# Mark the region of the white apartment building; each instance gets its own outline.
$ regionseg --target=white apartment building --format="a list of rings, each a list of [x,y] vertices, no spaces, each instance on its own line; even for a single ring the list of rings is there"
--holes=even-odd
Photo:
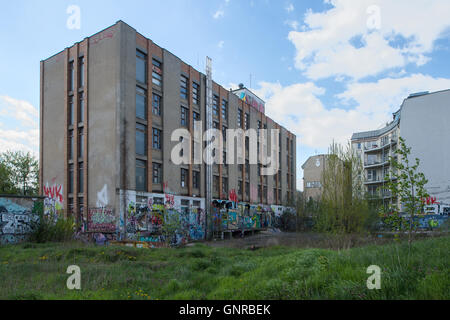
[[[363,179],[366,190],[371,197],[391,201],[391,194],[386,189],[385,176],[390,173],[389,156],[393,156],[398,144],[399,137],[405,139],[407,146],[411,148],[410,162],[416,158],[420,159],[419,171],[423,172],[428,181],[426,188],[431,197],[427,199],[430,204],[450,204],[450,90],[445,90],[432,93],[426,92],[412,94],[404,100],[400,108],[393,116],[393,121],[383,128],[378,130],[354,133],[351,140],[353,148],[361,158],[364,168],[364,175]]]

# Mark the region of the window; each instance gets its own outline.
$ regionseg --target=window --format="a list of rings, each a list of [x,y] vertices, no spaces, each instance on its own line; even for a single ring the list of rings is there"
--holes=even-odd
[[[378,161],[377,162],[378,158],[377,155],[368,155],[367,158],[367,165],[372,165],[377,163]]]
[[[136,52],[136,80],[139,82],[146,84],[147,82],[147,73],[146,58],[147,58],[146,54],[138,50]]]
[[[158,60],[154,59],[152,61],[152,83],[160,87],[162,86],[162,64]]]
[[[213,128],[215,129],[219,129],[219,122],[214,121],[213,124]]]
[[[242,193],[243,181],[238,181],[238,195],[242,195]]]
[[[153,184],[161,184],[162,182],[162,165],[158,163],[153,163]]]
[[[218,98],[215,94],[213,97],[213,116],[218,117],[219,115],[219,96]]]
[[[74,78],[75,74],[74,65],[74,61],[70,61],[69,64],[69,91],[74,91]]]
[[[71,194],[73,193],[74,188],[74,167],[73,165],[69,165],[69,171],[68,182],[69,184],[68,189],[68,193]]]
[[[138,123],[136,125],[136,154],[142,156],[146,156],[146,126]]]
[[[137,86],[136,91],[136,117],[140,119],[145,120],[147,119],[146,104],[147,104],[146,97],[146,91],[143,89]]]
[[[238,165],[239,171],[240,172],[244,171],[243,170],[243,164],[240,164]]]
[[[83,128],[80,128],[79,131],[78,148],[78,158],[83,158],[84,152],[84,135]]]
[[[242,128],[242,111],[240,108],[238,111],[237,120],[238,128]]]
[[[268,191],[267,186],[264,186],[263,189],[263,198],[266,202],[267,201],[268,195]]]
[[[246,197],[249,197],[250,193],[250,186],[249,182],[246,182],[245,185],[245,193]]]
[[[187,108],[181,107],[181,125],[184,126],[188,126],[189,110]]]
[[[189,210],[190,202],[190,200],[188,200],[182,199],[181,202],[181,212],[186,213],[184,214],[188,214]]]
[[[195,200],[193,202],[193,207],[198,208],[202,207],[201,206],[201,201]]]
[[[78,117],[78,121],[79,123],[83,123],[84,122],[85,104],[84,96],[84,92],[80,92],[79,95],[79,104]]]
[[[74,109],[73,96],[72,96],[70,97],[69,98],[69,126],[72,125],[74,125]]]
[[[193,112],[193,120],[196,121],[201,121],[200,116],[200,114],[196,112]]]
[[[188,174],[188,170],[182,168],[181,171],[181,187],[185,188],[186,187],[187,187]]]
[[[154,128],[153,129],[153,149],[160,150],[161,150],[161,130]]]
[[[78,193],[83,193],[84,191],[84,186],[83,163],[79,163],[78,168]]]
[[[262,186],[260,185],[258,185],[258,198],[261,202],[262,198]]]
[[[193,188],[196,189],[200,189],[200,172],[196,171],[193,171]]]
[[[200,87],[198,83],[193,82],[192,87],[192,92],[193,102],[195,105],[199,105],[200,91]]]
[[[84,199],[83,197],[79,197],[78,200],[78,210],[80,214],[82,214],[84,210]]]
[[[213,179],[213,188],[214,192],[218,193],[219,191],[219,176],[214,176]]]
[[[73,198],[69,198],[69,202],[68,205],[69,209],[69,213],[72,214],[73,212],[74,207]]]
[[[223,157],[222,162],[224,166],[224,169],[228,170],[226,169],[228,169],[227,160],[227,154],[224,150],[223,155]]]
[[[187,99],[188,97],[188,79],[184,76],[182,75],[180,78],[180,97],[183,99]]]
[[[147,182],[146,175],[146,161],[136,159],[136,191],[146,191],[146,180]]]
[[[250,169],[249,160],[245,160],[245,167],[246,175],[246,179],[248,179],[250,174]]]
[[[250,121],[249,117],[250,117],[248,113],[245,113],[245,117],[244,122],[245,130],[248,130],[250,126],[249,119]]]
[[[224,178],[223,176],[222,181],[222,193],[226,195],[228,194],[228,178]]]
[[[226,142],[227,140],[227,128],[226,126],[222,126],[222,133],[223,141]]]
[[[227,122],[228,116],[228,105],[227,101],[223,99],[222,102],[222,111],[221,109],[222,115],[222,119],[226,122]]]
[[[79,65],[79,86],[80,88],[84,87],[84,68],[84,57],[80,57],[78,61]]]
[[[371,181],[376,181],[377,177],[376,172],[376,170],[368,170],[368,180]]]
[[[153,94],[153,101],[152,105],[153,107],[153,111],[152,111],[154,115],[161,116],[161,96],[157,95],[158,94]]]
[[[199,122],[201,121],[200,114],[196,112],[193,112],[193,126],[194,130],[196,128],[195,123],[196,121]]]
[[[245,150],[248,151],[249,151],[249,138],[247,135],[245,138]]]
[[[74,152],[74,138],[73,134],[74,134],[73,130],[70,130],[69,133],[69,150],[68,155],[69,160],[73,160]]]

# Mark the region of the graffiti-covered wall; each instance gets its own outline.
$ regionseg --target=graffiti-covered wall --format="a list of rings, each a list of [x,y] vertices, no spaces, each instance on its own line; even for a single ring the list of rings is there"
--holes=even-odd
[[[0,195],[0,244],[13,244],[26,241],[32,229],[33,224],[39,221],[39,213],[43,208],[43,198],[14,197],[12,196],[5,197]]]

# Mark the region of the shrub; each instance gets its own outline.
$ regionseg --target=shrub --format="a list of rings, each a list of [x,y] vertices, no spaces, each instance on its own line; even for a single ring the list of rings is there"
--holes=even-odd
[[[52,214],[48,215],[40,214],[38,222],[33,226],[33,232],[31,233],[30,240],[32,242],[40,243],[51,242],[63,242],[68,241],[73,239],[75,228],[75,221],[73,217],[66,218],[62,216],[56,214]]]

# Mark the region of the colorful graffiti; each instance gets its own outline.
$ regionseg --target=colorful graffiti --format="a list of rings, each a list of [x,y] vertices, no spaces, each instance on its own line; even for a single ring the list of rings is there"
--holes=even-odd
[[[0,244],[13,244],[26,241],[29,235],[32,231],[33,225],[39,221],[39,215],[35,209],[35,200],[28,198],[2,198],[0,200]]]
[[[50,185],[50,188],[48,182],[47,184],[43,186],[43,190],[45,197],[49,198],[54,200],[54,206],[57,213],[63,210],[63,204],[64,200],[63,195],[63,189],[62,185],[57,185],[54,181],[51,187]],[[55,180],[54,178],[53,181]]]
[[[136,241],[157,243],[169,240],[173,243],[179,244],[194,240],[203,240],[205,237],[206,217],[205,213],[202,209],[190,207],[180,211],[174,209],[166,203],[165,205],[157,204],[151,204],[154,202],[149,200],[146,205],[137,205],[132,201],[128,204],[126,225],[127,239]],[[170,228],[175,229],[170,233],[173,233],[173,239],[165,239]]]
[[[242,230],[257,230],[272,227],[274,219],[274,212],[270,206],[252,205],[241,203],[237,204],[233,202],[221,201],[213,201],[213,220],[214,232],[218,232]]]
[[[107,208],[103,207],[101,208],[90,208],[88,212],[87,223],[87,231],[92,232],[112,233],[116,231],[116,218],[112,209]]]

